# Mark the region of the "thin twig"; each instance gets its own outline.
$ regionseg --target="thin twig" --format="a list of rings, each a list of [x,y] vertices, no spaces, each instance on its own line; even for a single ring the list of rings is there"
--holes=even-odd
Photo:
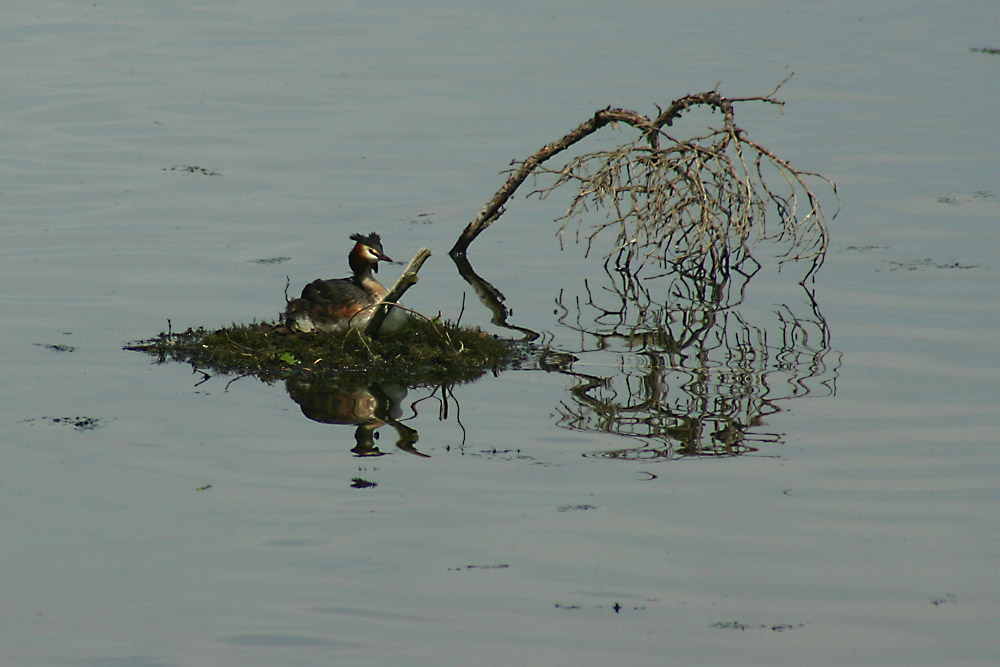
[[[455,325],[460,327],[461,320],[464,314],[466,298],[466,292],[463,291],[460,312],[456,321]]]

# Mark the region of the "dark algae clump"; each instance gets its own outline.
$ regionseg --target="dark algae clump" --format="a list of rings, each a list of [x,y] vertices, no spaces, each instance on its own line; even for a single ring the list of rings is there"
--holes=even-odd
[[[157,357],[159,362],[175,361],[189,363],[196,369],[225,374],[255,375],[266,381],[302,376],[327,376],[358,374],[414,384],[439,384],[473,380],[488,371],[496,372],[515,366],[523,354],[513,342],[490,335],[477,328],[464,327],[445,322],[411,318],[409,324],[395,335],[372,339],[353,329],[343,333],[293,333],[275,324],[259,323],[232,326],[215,330],[189,329],[183,332],[165,332],[154,338],[130,343],[124,349],[144,352]]]

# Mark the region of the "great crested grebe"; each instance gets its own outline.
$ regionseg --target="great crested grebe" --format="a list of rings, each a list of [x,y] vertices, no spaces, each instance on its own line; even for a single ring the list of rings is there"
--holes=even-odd
[[[301,297],[288,302],[285,314],[285,325],[290,331],[307,332],[319,331],[333,332],[362,327],[371,317],[375,306],[384,298],[388,291],[372,274],[378,271],[378,261],[393,262],[384,252],[379,235],[373,232],[367,236],[355,233],[350,237],[355,243],[348,256],[353,275],[349,278],[315,280],[304,287]],[[405,312],[397,308],[392,308],[378,333],[392,333],[402,327],[407,318]]]

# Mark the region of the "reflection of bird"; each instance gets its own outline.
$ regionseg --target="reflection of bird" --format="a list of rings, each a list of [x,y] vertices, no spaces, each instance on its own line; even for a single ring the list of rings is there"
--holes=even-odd
[[[397,421],[402,413],[401,403],[407,395],[407,387],[390,384],[357,384],[350,382],[311,381],[291,378],[286,381],[286,389],[291,397],[300,407],[303,415],[314,421],[331,424],[355,425],[355,448],[351,450],[358,456],[379,456],[383,454],[377,447],[378,429],[387,424],[396,430],[398,437],[396,444],[401,450],[423,457],[428,456],[417,451],[415,445],[419,436],[415,430]]]
[[[378,261],[392,261],[383,251],[379,234],[373,233],[367,236],[355,233],[349,238],[356,242],[349,255],[349,263],[353,273],[351,277],[342,279],[315,280],[304,287],[301,298],[290,301],[286,308],[285,323],[289,330],[302,332],[323,331],[327,332],[344,331],[352,327],[362,327],[372,316],[374,308],[387,294],[387,290],[372,274],[378,270]],[[391,333],[399,329],[406,321],[405,312],[392,307],[379,332]]]

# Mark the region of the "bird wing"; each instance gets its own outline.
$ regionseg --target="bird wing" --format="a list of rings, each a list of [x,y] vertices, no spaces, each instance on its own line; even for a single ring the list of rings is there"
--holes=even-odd
[[[367,293],[351,279],[320,279],[307,284],[303,289],[301,298],[315,302],[322,302],[340,304],[350,304],[367,305],[372,301]]]

